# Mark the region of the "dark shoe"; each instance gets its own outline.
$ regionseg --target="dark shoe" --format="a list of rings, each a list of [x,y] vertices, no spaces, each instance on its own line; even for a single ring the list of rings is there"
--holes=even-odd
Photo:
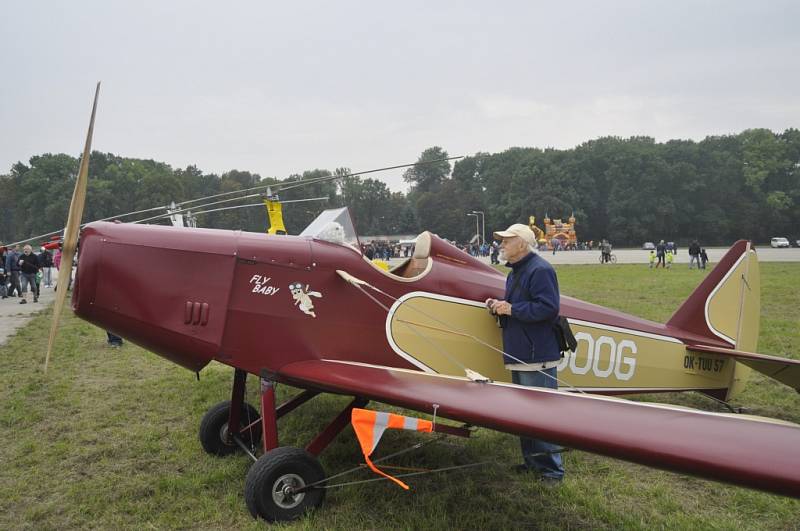
[[[19,304],[26,304],[27,302],[27,300],[25,299],[23,299],[19,301]]]
[[[33,301],[34,303],[38,303],[38,297],[34,297]]]

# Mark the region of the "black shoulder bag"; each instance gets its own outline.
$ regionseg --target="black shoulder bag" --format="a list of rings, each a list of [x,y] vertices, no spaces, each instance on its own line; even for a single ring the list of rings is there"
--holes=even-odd
[[[577,347],[577,341],[566,318],[562,316],[559,316],[554,324],[555,329],[560,351],[563,353],[569,351],[575,352]]]

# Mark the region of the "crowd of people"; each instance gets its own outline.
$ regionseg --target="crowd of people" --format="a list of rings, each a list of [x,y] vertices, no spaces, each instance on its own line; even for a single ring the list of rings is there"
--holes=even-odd
[[[656,269],[660,266],[664,269],[670,269],[674,261],[674,258],[677,254],[677,246],[672,242],[666,242],[662,239],[650,252],[649,259],[649,268]],[[689,265],[689,269],[705,269],[709,260],[705,248],[701,247],[697,240],[693,240],[688,249],[688,253],[690,258]]]
[[[361,249],[364,255],[371,260],[375,259],[388,261],[392,258],[409,258],[413,252],[413,245],[405,245],[395,241],[384,241],[377,240],[367,243],[361,243]],[[554,239],[550,245],[543,241],[535,243],[534,247],[540,252],[552,250],[553,254],[559,251],[578,251],[599,249],[607,250],[610,255],[610,245],[606,240],[602,242],[588,241],[581,241],[574,243],[565,243],[558,239]],[[498,264],[499,247],[497,241],[480,243],[460,243],[450,241],[459,249],[474,257],[490,257],[492,264]]]
[[[27,304],[29,291],[32,296],[32,302],[37,304],[42,287],[47,288],[55,287],[53,280],[53,269],[58,270],[61,260],[61,249],[57,249],[54,253],[41,246],[39,253],[35,253],[31,245],[23,246],[21,252],[18,244],[8,248],[0,246],[0,295],[2,299],[19,298],[19,304]]]
[[[18,245],[7,247],[0,245],[0,299],[19,298],[19,304],[27,304],[30,291],[33,303],[38,303],[42,288],[50,288],[57,289],[57,282],[58,272],[61,266],[62,253],[60,248],[53,252],[41,246],[39,253],[35,253],[31,245],[24,245],[21,252]],[[107,331],[108,344],[113,347],[122,347],[123,339]],[[67,289],[71,287],[71,279]]]
[[[362,252],[367,258],[371,260],[375,259],[388,261],[391,258],[400,258],[410,256],[411,248],[410,246],[402,246],[398,244],[394,244],[389,242],[378,241],[374,241],[367,244],[361,244]]]
[[[532,245],[538,252],[551,252],[555,254],[559,251],[601,250],[600,263],[612,263],[612,246],[611,241],[605,238],[598,242],[590,240],[567,245],[555,238],[550,245],[542,241],[536,242]],[[396,241],[374,241],[361,245],[362,251],[367,258],[388,261],[392,258],[409,258],[413,252],[413,245],[404,245]],[[649,261],[649,268],[654,269],[661,268],[670,269],[678,252],[678,246],[673,242],[660,241],[650,252]],[[480,244],[450,242],[469,255],[476,257],[489,257],[492,264],[500,264],[499,247],[497,240]],[[688,249],[690,269],[706,269],[709,259],[705,249],[699,245],[698,240],[693,240]]]

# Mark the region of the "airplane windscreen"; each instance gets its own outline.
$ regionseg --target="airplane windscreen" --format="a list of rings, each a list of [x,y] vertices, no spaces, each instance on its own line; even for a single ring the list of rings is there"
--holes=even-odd
[[[300,233],[300,236],[308,236],[318,240],[322,240],[347,246],[361,253],[358,237],[353,224],[347,206],[342,208],[325,210]]]

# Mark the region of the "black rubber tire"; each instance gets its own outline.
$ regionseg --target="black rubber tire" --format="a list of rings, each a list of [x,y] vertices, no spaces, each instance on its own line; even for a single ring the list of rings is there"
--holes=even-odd
[[[199,438],[204,450],[211,455],[220,456],[230,455],[242,450],[235,442],[228,443],[222,438],[223,430],[227,428],[230,406],[230,401],[224,401],[211,407],[204,415],[199,428]],[[260,414],[251,404],[243,403],[240,423],[243,427],[260,418]],[[260,442],[262,434],[261,426],[257,425],[253,430],[240,434],[240,438],[248,446],[253,445],[257,446]]]
[[[299,495],[303,497],[284,500],[284,506],[279,505],[273,494],[273,488],[281,485],[282,478],[299,478],[301,482],[298,486],[315,483],[325,478],[325,473],[317,458],[303,449],[292,447],[281,447],[270,451],[259,458],[249,469],[245,484],[245,498],[249,511],[254,518],[261,518],[270,522],[288,521],[297,519],[307,512],[321,506],[326,492],[323,488],[312,489]]]

